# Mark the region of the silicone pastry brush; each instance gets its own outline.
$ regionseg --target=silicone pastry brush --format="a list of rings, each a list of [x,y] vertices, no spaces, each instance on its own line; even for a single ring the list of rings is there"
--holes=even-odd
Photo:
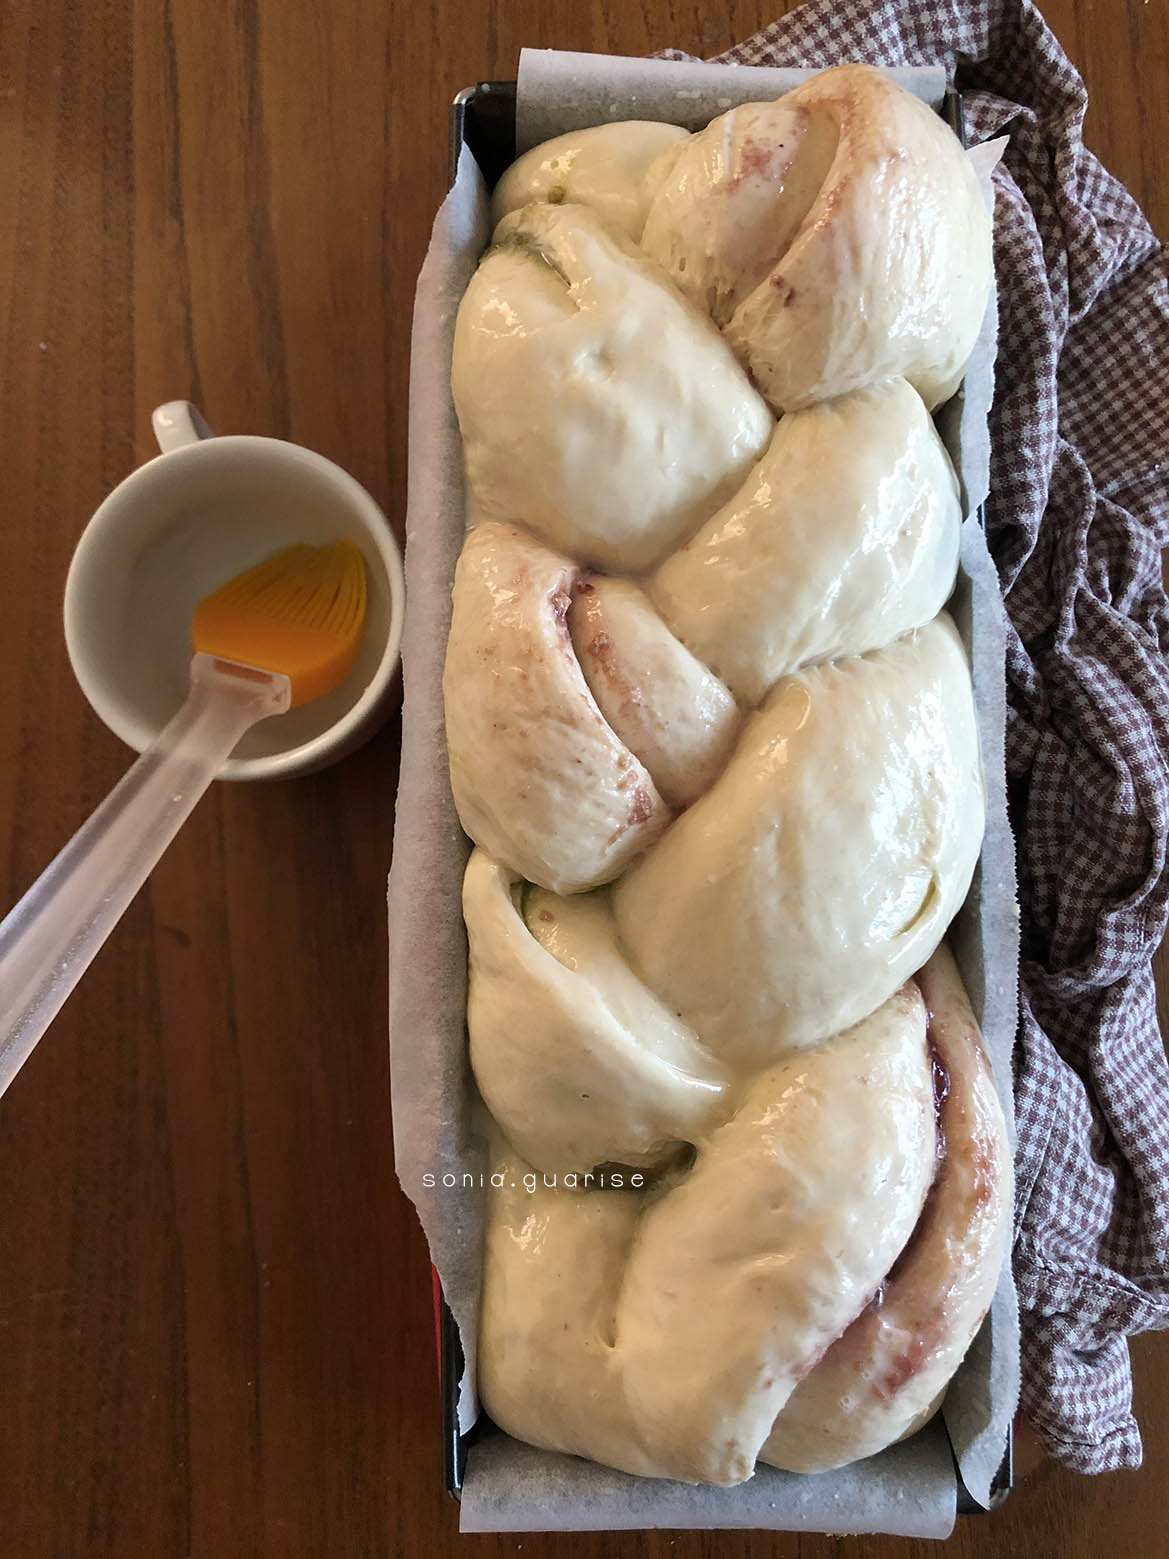
[[[322,697],[340,685],[355,663],[366,616],[366,578],[363,554],[354,542],[340,541],[324,547],[293,545],[229,581],[199,604],[193,617],[190,689],[184,705],[0,925],[0,1095],[6,1089],[181,826],[246,731],[257,722]]]

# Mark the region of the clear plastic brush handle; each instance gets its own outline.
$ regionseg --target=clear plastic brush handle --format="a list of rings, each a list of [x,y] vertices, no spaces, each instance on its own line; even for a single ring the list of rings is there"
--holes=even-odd
[[[192,661],[190,692],[183,706],[0,925],[0,1091],[2,1095],[181,826],[246,731],[258,721],[289,709],[289,678],[196,653]]]

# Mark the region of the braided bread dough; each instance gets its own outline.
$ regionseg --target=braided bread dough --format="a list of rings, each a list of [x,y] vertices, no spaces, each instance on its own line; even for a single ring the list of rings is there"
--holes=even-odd
[[[939,1107],[940,1164],[922,1216],[872,1305],[849,1327],[787,1401],[761,1451],[761,1459],[792,1471],[817,1472],[866,1456],[913,1432],[931,1416],[989,1307],[1010,1232],[1011,1180],[1004,1120],[976,1022],[952,956],[943,945],[916,978],[929,1013]]]
[[[711,322],[688,307],[659,270],[585,206],[532,205],[504,218],[462,301],[456,326],[452,387],[463,437],[470,502],[475,516],[517,522],[576,558],[615,571],[637,571],[650,566],[685,538],[735,490],[772,435],[773,417]]]
[[[579,204],[595,208],[609,230],[623,235],[635,244],[640,239],[653,191],[645,176],[667,148],[688,138],[685,131],[672,125],[635,121],[597,127],[586,135],[566,134],[536,146],[516,160],[502,175],[492,195],[492,219],[496,223],[511,212],[536,203]]]
[[[771,104],[736,109],[694,137],[651,125],[607,126],[538,147],[510,169],[495,194],[499,227],[459,310],[452,381],[464,442],[471,526],[456,575],[444,687],[453,796],[474,849],[465,876],[471,1062],[495,1130],[482,1300],[479,1391],[495,1422],[520,1438],[640,1474],[730,1485],[750,1477],[757,1460],[811,1472],[870,1454],[914,1429],[934,1408],[987,1309],[1003,1254],[1011,1192],[1006,1132],[976,1025],[942,936],[968,891],[983,834],[983,791],[969,665],[945,606],[955,580],[960,519],[956,480],[928,413],[959,382],[991,285],[989,221],[960,147],[937,118],[867,67],[841,67]]]
[[[797,1382],[868,1303],[915,1225],[934,1169],[934,1125],[924,1003],[912,985],[831,1046],[759,1073],[728,1122],[701,1141],[694,1168],[664,1196],[588,1189],[570,1195],[539,1182],[533,1194],[522,1183],[526,1166],[504,1152],[493,1166],[505,1184],[492,1195],[484,1283],[480,1388],[486,1408],[503,1428],[540,1446],[585,1454],[628,1471],[725,1485],[749,1478],[761,1443]]]
[[[559,898],[540,889],[524,890],[515,875],[476,849],[465,873],[463,902],[470,946],[468,1016],[472,1064],[485,1104],[529,1166],[554,1173],[583,1172],[610,1160],[639,1165],[660,1161],[676,1143],[689,1140],[725,1107],[729,1073],[699,1042],[694,1032],[635,977],[622,956],[608,905],[599,894]]]
[[[457,565],[452,626],[444,675],[444,702],[453,794],[464,830],[493,855],[533,882],[562,893],[582,890],[612,878],[664,828],[670,815],[645,768],[622,744],[600,714],[572,649],[566,620],[579,570],[570,560],[543,547],[516,527],[487,523],[472,530]]]
[[[891,379],[783,418],[743,487],[683,547],[667,558],[648,580],[648,593],[668,626],[744,705],[755,706],[780,677],[806,664],[867,652],[932,619],[951,595],[957,570],[961,518],[955,474],[921,399],[903,379]]]
[[[983,832],[983,794],[971,686],[964,652],[950,619],[941,613],[932,623],[863,658],[834,660],[781,680],[749,724],[721,778],[618,883],[613,900],[622,941],[639,975],[690,1023],[712,1050],[740,1067],[761,1067],[791,1049],[817,1043],[870,1013],[930,956],[968,891]]]
[[[680,289],[710,312],[777,412],[811,405],[892,375],[906,377],[932,410],[956,391],[981,326],[992,273],[991,226],[975,176],[953,134],[927,106],[866,66],[844,66],[815,77],[774,104],[738,107],[662,155],[671,161],[648,212],[641,246],[670,272]]]

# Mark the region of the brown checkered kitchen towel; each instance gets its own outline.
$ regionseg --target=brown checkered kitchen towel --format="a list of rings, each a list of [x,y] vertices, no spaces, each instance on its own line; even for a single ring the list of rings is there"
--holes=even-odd
[[[1127,1334],[1169,1325],[1169,1070],[1157,1023],[1150,960],[1165,933],[1169,890],[1169,612],[1161,580],[1160,549],[1169,544],[1169,261],[1135,202],[1081,143],[1087,92],[1030,0],[813,0],[719,58],[730,63],[822,67],[846,60],[912,65],[945,62],[964,96],[971,140],[1009,133],[1011,143],[996,177],[996,256],[1001,320],[987,525],[1011,620],[1007,754],[1024,921],[1021,1008],[1014,1077],[1018,1133],[1014,1266],[1022,1313],[1023,1407],[1053,1455],[1085,1473],[1139,1465],[1142,1447],[1132,1412]]]

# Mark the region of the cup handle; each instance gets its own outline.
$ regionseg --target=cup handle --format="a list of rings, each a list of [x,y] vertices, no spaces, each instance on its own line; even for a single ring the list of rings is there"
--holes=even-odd
[[[152,413],[152,425],[156,440],[162,453],[168,453],[185,446],[213,436],[212,431],[195,404],[186,401],[176,400],[157,407]]]

